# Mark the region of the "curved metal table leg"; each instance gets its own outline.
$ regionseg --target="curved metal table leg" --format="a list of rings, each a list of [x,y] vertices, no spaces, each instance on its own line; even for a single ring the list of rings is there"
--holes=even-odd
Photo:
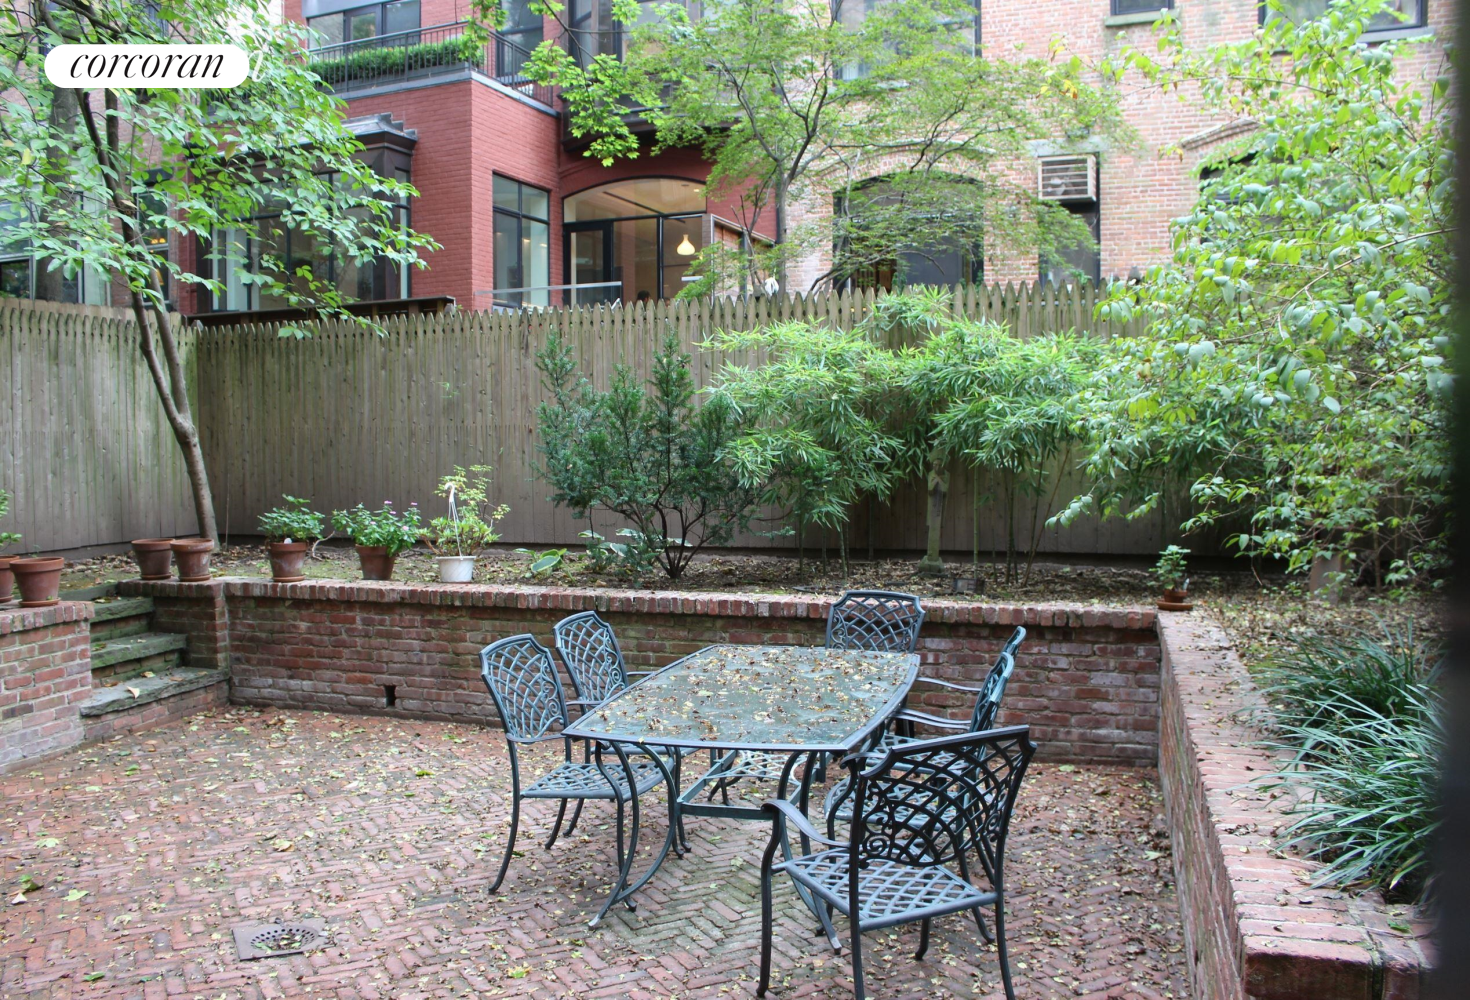
[[[601,910],[589,923],[589,927],[596,927],[611,908],[619,901],[624,902],[628,909],[636,911],[637,905],[632,896],[647,883],[658,870],[673,847],[678,828],[677,821],[677,793],[673,779],[664,761],[655,753],[649,755],[663,775],[671,797],[676,802],[671,807],[669,829],[664,842],[648,871],[630,886],[629,879],[638,843],[640,828],[640,806],[635,773],[627,754],[619,743],[613,742],[611,746],[618,756],[629,789],[632,814],[632,827],[625,856],[619,858],[619,874],[613,889]],[[602,750],[600,746],[595,749],[595,759],[600,772],[612,787],[616,787],[602,758]]]
[[[794,878],[792,884],[805,905],[818,917],[821,927],[834,951],[840,951],[840,944],[826,907]],[[816,768],[819,753],[808,753],[798,792],[797,804],[805,815],[809,803],[810,788]],[[777,796],[785,799],[793,768],[800,754],[793,754],[788,757],[778,785]],[[789,860],[794,856],[785,824],[781,824],[781,846],[784,860]],[[810,852],[810,841],[803,832],[800,837],[804,855]]]

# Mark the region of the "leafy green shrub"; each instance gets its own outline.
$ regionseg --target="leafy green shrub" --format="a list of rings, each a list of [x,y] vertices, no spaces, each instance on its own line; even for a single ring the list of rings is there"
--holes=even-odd
[[[1219,146],[1201,166],[1208,173],[1196,206],[1173,224],[1173,260],[1138,282],[1117,282],[1099,314],[1113,321],[1147,318],[1148,335],[1112,341],[1112,360],[1088,397],[1090,490],[1081,506],[1107,513],[1146,509],[1168,494],[1169,479],[1183,476],[1199,509],[1189,526],[1227,524],[1243,553],[1283,557],[1292,570],[1306,571],[1318,556],[1341,556],[1387,585],[1432,575],[1446,564],[1448,404],[1455,365],[1450,336],[1454,158],[1447,75],[1428,87],[1395,63],[1421,41],[1404,39],[1366,45],[1364,32],[1383,4],[1352,0],[1315,19],[1272,18],[1250,40],[1200,49],[1172,25],[1155,44],[1121,53],[1121,65],[1159,85],[1196,91],[1207,110],[1261,126]]]
[[[1423,642],[1410,630],[1382,626],[1380,634],[1359,632],[1338,636],[1310,636],[1264,663],[1260,675],[1274,715],[1268,721],[1271,747],[1290,756],[1291,766],[1266,780],[1269,785],[1286,786],[1298,793],[1300,817],[1287,829],[1288,844],[1325,863],[1316,884],[1372,885],[1394,900],[1414,900],[1429,893],[1429,851],[1437,825],[1437,772],[1444,742],[1442,707],[1436,685],[1440,646]]]
[[[339,58],[311,60],[306,67],[329,85],[336,86],[348,81],[389,76],[407,69],[413,70],[468,63],[478,69],[483,67],[483,50],[463,37],[440,41],[408,45],[368,47]]]
[[[393,556],[412,548],[423,532],[417,504],[411,504],[407,510],[401,512],[394,510],[390,502],[385,501],[380,509],[370,510],[360,503],[352,509],[333,511],[332,522],[335,529],[349,535],[355,544],[365,546],[381,546],[387,549],[387,554]]]
[[[265,512],[258,519],[259,530],[268,540],[274,542],[294,541],[298,542],[309,541],[321,538],[325,532],[325,519],[323,515],[310,509],[310,500],[284,495],[285,505]]]
[[[0,518],[5,517],[9,512],[12,494],[8,491],[0,487]],[[21,534],[13,532],[0,531],[0,548],[19,542],[22,538]]]
[[[536,359],[552,401],[541,405],[538,414],[542,466],[537,473],[553,488],[552,500],[581,518],[596,508],[624,517],[655,552],[660,566],[675,580],[706,545],[721,545],[750,524],[760,488],[744,485],[726,452],[739,430],[739,416],[728,403],[715,396],[696,408],[689,356],[680,351],[677,338],[671,331],[655,357],[647,390],[627,365],[617,366],[609,391],[600,391],[576,371],[569,347],[554,333]]]
[[[530,562],[524,575],[528,577],[545,577],[558,568],[564,561],[568,551],[566,548],[556,548],[544,550],[538,553],[534,550],[522,547],[515,550],[516,552],[530,557]]]

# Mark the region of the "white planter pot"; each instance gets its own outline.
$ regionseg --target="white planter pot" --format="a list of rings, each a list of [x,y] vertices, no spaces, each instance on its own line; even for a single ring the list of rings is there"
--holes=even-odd
[[[437,558],[439,577],[442,583],[470,583],[473,578],[475,556],[442,556]]]

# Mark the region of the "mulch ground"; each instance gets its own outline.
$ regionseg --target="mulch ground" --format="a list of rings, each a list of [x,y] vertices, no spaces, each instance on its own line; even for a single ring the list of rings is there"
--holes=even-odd
[[[637,913],[616,909],[596,931],[586,927],[613,875],[610,819],[606,804],[591,805],[574,837],[543,850],[554,809],[528,802],[522,844],[500,895],[488,894],[507,828],[509,780],[504,740],[497,731],[451,724],[235,709],[82,749],[0,779],[0,995],[10,1000],[77,997],[156,998],[412,998],[478,996],[727,997],[753,995],[758,958],[759,914],[758,867],[765,829],[728,821],[690,819],[691,855],[670,860],[641,894]],[[1161,799],[1151,770],[1034,764],[1022,792],[1007,855],[1011,952],[1018,997],[1185,997],[1186,974]],[[1002,997],[994,950],[980,944],[973,922],[963,915],[938,920],[929,956],[916,964],[917,926],[864,936],[870,994],[876,997]],[[777,889],[777,997],[850,997],[849,961],[825,948],[790,888]],[[246,962],[236,957],[231,928],[239,922],[324,918],[331,943],[309,954]]]
[[[1023,565],[1008,583],[1004,564],[983,560],[975,567],[968,561],[950,563],[940,578],[917,573],[917,559],[852,560],[845,575],[835,556],[825,563],[814,556],[801,561],[793,556],[725,553],[698,556],[677,581],[658,573],[637,580],[615,572],[597,572],[578,552],[569,552],[555,569],[541,575],[530,574],[531,555],[511,550],[484,552],[476,566],[475,583],[538,584],[561,586],[640,588],[677,591],[838,594],[849,589],[890,589],[931,597],[955,596],[955,578],[980,578],[980,599],[989,602],[1056,602],[1153,605],[1158,593],[1145,565],[1038,562],[1027,577]],[[131,555],[122,554],[79,561],[67,566],[63,586],[76,588],[137,576]],[[1217,601],[1260,592],[1260,584],[1248,570],[1195,573],[1190,587],[1198,599]],[[264,548],[258,545],[226,545],[212,557],[212,572],[217,576],[270,576],[270,567]],[[362,578],[354,549],[331,544],[320,546],[304,568],[310,578],[355,580]],[[437,582],[437,568],[432,552],[418,548],[398,557],[393,578],[408,582]]]

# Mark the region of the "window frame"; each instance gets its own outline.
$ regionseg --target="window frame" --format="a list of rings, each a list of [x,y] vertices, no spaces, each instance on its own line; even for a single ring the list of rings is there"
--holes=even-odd
[[[550,293],[552,228],[550,218],[553,193],[548,189],[528,183],[504,173],[492,172],[491,178],[492,198],[492,246],[497,222],[500,218],[513,219],[515,224],[514,244],[517,249],[517,268],[521,282],[513,288],[522,292],[524,301],[526,291],[536,287],[525,284],[527,270],[523,240],[527,222],[538,223],[546,226],[546,245],[544,266],[548,281],[545,291],[548,301],[531,305],[548,305]],[[516,204],[514,208],[504,205],[494,196],[495,180],[514,184],[516,188]],[[527,189],[545,195],[546,217],[540,217],[525,209],[525,193]],[[498,269],[501,261],[494,260],[491,267]],[[528,304],[523,301],[518,306]]]
[[[1369,40],[1392,37],[1393,33],[1408,32],[1418,32],[1428,28],[1428,7],[1430,0],[1415,0],[1417,7],[1417,21],[1396,21],[1392,24],[1379,27],[1367,27],[1362,36]],[[1258,25],[1265,25],[1271,12],[1267,4],[1262,0],[1258,5]]]
[[[1110,0],[1110,16],[1117,17],[1155,13],[1166,10],[1173,10],[1175,6],[1174,0],[1144,0],[1149,6],[1133,9],[1121,9],[1119,8],[1129,0]]]
[[[381,0],[375,3],[365,3],[359,6],[335,12],[303,18],[305,25],[322,31],[312,23],[334,18],[338,19],[340,27],[340,40],[311,45],[309,51],[355,44],[367,44],[390,33],[386,31],[387,8],[401,2],[410,2],[410,0]],[[375,35],[362,39],[353,39],[347,36],[353,15],[360,15],[369,10],[375,11]],[[400,29],[392,34],[404,34],[420,31],[423,27],[423,0],[417,0],[419,13],[418,24],[410,28]]]

